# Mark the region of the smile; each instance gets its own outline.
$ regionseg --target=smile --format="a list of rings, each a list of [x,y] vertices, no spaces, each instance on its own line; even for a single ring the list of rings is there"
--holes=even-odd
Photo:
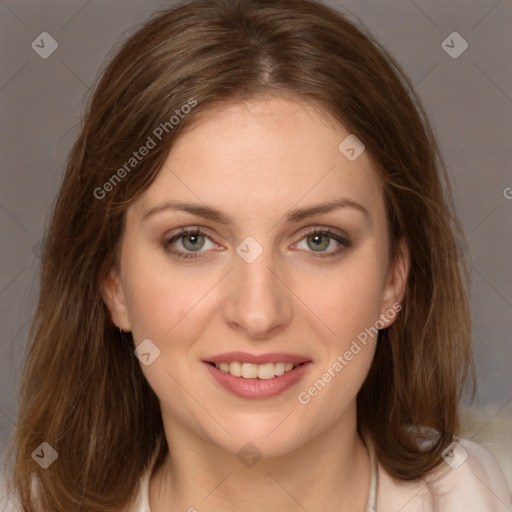
[[[259,364],[233,362],[229,363],[216,363],[215,368],[239,378],[252,379],[256,378],[265,380],[280,376],[300,365],[288,362],[283,362]]]
[[[312,365],[312,361],[306,357],[288,354],[266,354],[256,355],[240,352],[232,352],[232,353],[213,356],[202,361],[204,366],[220,390],[228,391],[235,396],[247,399],[267,399],[276,397],[299,383]]]

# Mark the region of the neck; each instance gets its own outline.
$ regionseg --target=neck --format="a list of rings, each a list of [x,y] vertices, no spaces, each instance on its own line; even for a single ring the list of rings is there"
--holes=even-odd
[[[166,423],[166,436],[171,455],[151,478],[149,489],[149,501],[152,510],[176,510],[210,512],[234,512],[241,509],[248,512],[273,511],[302,512],[306,510],[317,510],[343,512],[365,512],[371,473],[369,455],[362,441],[356,432],[355,415],[348,429],[346,423],[337,423],[318,436],[284,455],[273,457],[263,457],[254,464],[245,465],[235,454],[226,451],[187,430],[171,424]]]

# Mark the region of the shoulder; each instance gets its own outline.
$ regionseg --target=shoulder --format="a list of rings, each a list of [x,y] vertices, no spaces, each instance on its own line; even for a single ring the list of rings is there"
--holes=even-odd
[[[148,487],[150,476],[150,471],[147,469],[139,479],[139,484],[135,492],[133,500],[118,512],[150,512],[148,497]],[[10,476],[5,474],[4,472],[0,472],[0,511],[5,512],[23,512],[22,507],[18,499],[13,493],[9,492],[8,483]]]
[[[12,486],[12,474],[6,473],[4,467],[0,472],[0,510],[4,512],[22,512],[21,506],[15,494],[15,492]]]
[[[399,510],[403,512],[464,512],[471,510],[482,512],[512,512],[512,497],[503,473],[493,456],[482,446],[471,441],[459,438],[445,452],[445,461],[431,474],[418,482],[406,482],[392,478],[379,466],[378,510],[386,511]]]

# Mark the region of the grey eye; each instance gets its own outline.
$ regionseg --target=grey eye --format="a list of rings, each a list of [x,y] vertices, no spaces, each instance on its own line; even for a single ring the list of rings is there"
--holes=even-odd
[[[313,234],[306,237],[307,242],[309,247],[315,251],[319,250],[323,250],[329,247],[330,242],[332,238],[325,234],[317,233],[318,234]]]
[[[180,237],[183,246],[186,250],[195,251],[202,249],[204,245],[205,239],[204,235],[198,234],[188,234]]]

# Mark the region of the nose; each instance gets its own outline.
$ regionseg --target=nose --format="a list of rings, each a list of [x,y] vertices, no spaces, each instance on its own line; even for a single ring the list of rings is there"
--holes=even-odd
[[[270,338],[285,329],[290,324],[293,314],[292,294],[286,283],[286,277],[276,267],[271,250],[263,250],[262,254],[254,261],[249,263],[236,254],[234,258],[234,269],[228,274],[229,283],[223,306],[223,314],[225,322],[233,329],[240,331],[248,338],[261,340]]]

